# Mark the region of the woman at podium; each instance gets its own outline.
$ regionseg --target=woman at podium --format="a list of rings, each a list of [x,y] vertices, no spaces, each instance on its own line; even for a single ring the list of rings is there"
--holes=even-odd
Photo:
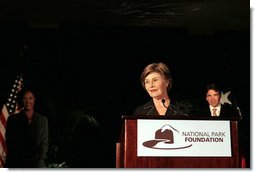
[[[173,100],[169,95],[169,91],[171,90],[172,86],[172,77],[170,71],[168,67],[165,63],[161,62],[157,63],[152,63],[146,66],[142,72],[140,78],[142,86],[147,92],[152,99],[150,100],[146,103],[135,108],[134,115],[151,115],[168,116],[175,115],[188,116],[188,115],[185,111],[181,110],[179,104],[178,106],[178,102]]]

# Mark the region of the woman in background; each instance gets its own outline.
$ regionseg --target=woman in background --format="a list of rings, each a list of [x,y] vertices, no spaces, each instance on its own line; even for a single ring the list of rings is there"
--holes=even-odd
[[[10,168],[41,168],[46,167],[45,161],[46,159],[48,148],[48,121],[46,117],[38,113],[34,110],[35,101],[35,97],[34,93],[30,90],[24,90],[22,96],[23,110],[20,112],[9,116],[7,121],[6,132],[6,141],[7,151],[5,167]]]

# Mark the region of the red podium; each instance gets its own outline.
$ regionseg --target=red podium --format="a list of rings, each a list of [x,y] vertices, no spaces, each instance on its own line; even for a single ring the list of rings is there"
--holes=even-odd
[[[215,156],[206,157],[174,156],[169,157],[167,156],[153,157],[155,156],[144,157],[138,156],[137,145],[137,123],[139,119],[149,119],[153,121],[159,119],[174,119],[178,120],[189,121],[194,120],[194,118],[184,117],[179,116],[173,118],[161,117],[148,117],[140,116],[136,117],[132,116],[122,116],[122,126],[119,138],[119,140],[116,144],[116,167],[119,168],[241,168],[240,159],[239,149],[238,132],[238,120],[228,120],[230,125],[230,130],[231,156],[225,157],[226,156],[221,157]],[[222,121],[222,119],[208,119],[211,121]],[[200,119],[195,119],[196,120],[202,120]],[[207,124],[210,126],[210,123]],[[207,149],[210,150],[210,148]]]

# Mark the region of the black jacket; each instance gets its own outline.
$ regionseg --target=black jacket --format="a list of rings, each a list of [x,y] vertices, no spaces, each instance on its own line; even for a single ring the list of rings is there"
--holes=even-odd
[[[239,111],[233,106],[229,104],[225,104],[227,103],[223,104],[222,103],[219,117],[224,118],[241,118],[239,114]],[[206,117],[204,118],[212,117],[211,114],[210,110],[209,105],[207,107],[203,108],[199,111],[198,112],[196,116],[201,117]],[[216,116],[215,118],[217,118]]]
[[[48,122],[47,117],[44,116],[35,112],[29,125],[28,120],[24,112],[23,111],[19,113],[9,116],[7,122],[6,131],[6,135],[7,155],[6,160],[5,167],[10,168],[28,168],[45,167],[45,162],[46,156],[48,149]]]
[[[153,100],[150,100],[150,101],[143,105],[137,107],[134,112],[133,115],[137,116],[144,115],[159,115],[153,102]],[[168,108],[166,113],[165,116],[187,116],[187,113],[183,110],[180,109],[180,107],[176,101],[171,101],[171,103]]]

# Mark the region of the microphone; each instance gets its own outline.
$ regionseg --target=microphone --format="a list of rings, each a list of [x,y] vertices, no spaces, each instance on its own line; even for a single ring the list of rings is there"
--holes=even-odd
[[[164,99],[160,100],[162,101],[164,107],[168,109],[169,108],[172,112],[173,110],[173,115],[180,115],[189,116],[189,115],[182,111],[177,107],[173,105],[169,105],[169,106],[168,108],[165,104],[166,100]]]
[[[162,99],[163,106],[166,108],[167,108],[169,107],[165,106],[165,99]]]

